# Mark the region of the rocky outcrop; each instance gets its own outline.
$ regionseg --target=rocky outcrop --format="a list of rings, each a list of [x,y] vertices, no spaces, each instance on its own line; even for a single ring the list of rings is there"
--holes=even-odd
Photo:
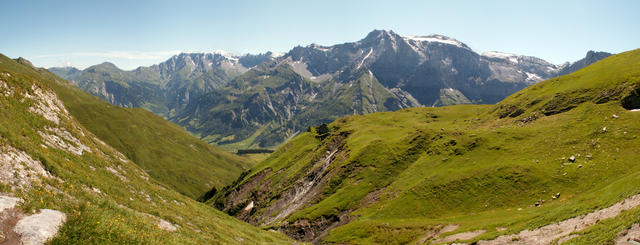
[[[21,244],[28,245],[38,245],[43,244],[48,240],[56,236],[58,230],[66,220],[66,215],[60,211],[48,209],[41,209],[38,213],[21,218],[14,227],[14,231],[19,235]]]
[[[265,169],[250,177],[242,183],[229,186],[232,190],[224,190],[214,198],[214,206],[236,217],[256,225],[275,225],[281,231],[297,239],[308,241],[314,240],[330,229],[347,222],[348,218],[348,211],[336,217],[321,217],[315,220],[297,220],[293,222],[286,221],[293,213],[311,205],[323,196],[322,190],[331,177],[335,176],[339,170],[332,167],[337,162],[343,161],[348,155],[348,151],[345,147],[344,142],[346,135],[338,135],[325,139],[328,145],[323,154],[316,159],[313,165],[306,166],[302,176],[295,179],[293,183],[283,179],[271,179],[287,170],[282,169],[274,173],[271,168]]]

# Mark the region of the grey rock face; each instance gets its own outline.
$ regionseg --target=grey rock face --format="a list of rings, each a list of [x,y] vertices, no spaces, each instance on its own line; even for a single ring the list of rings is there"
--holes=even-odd
[[[611,53],[603,52],[588,51],[585,57],[585,58],[569,64],[565,64],[563,68],[559,71],[557,75],[565,75],[571,73],[572,73],[583,68],[600,60],[612,55]]]

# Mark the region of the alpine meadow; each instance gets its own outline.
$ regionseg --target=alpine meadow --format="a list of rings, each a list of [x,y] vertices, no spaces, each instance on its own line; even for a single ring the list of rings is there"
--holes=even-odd
[[[475,244],[484,245],[609,244],[640,245],[640,61],[639,2],[627,0],[506,2],[502,1],[339,1],[303,2],[286,0],[229,2],[193,0],[178,2],[160,0],[89,2],[72,0],[54,1],[5,1],[0,19],[0,244]]]

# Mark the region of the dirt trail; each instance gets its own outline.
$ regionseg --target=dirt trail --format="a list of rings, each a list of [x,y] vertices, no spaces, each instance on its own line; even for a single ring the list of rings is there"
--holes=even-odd
[[[486,230],[477,230],[475,231],[471,231],[454,234],[446,237],[435,240],[433,243],[447,243],[452,242],[458,240],[468,240],[473,238],[486,232]]]
[[[549,244],[557,239],[561,239],[571,234],[571,233],[585,229],[597,223],[598,221],[615,217],[623,211],[632,209],[638,207],[640,204],[640,194],[629,197],[609,207],[583,215],[545,226],[532,230],[524,230],[517,234],[506,235],[500,236],[493,240],[487,241],[479,241],[477,244],[483,245],[488,244]]]
[[[420,239],[418,244],[425,244],[425,242],[429,239],[438,237],[444,233],[450,232],[455,230],[459,228],[459,225],[449,224],[436,232],[435,230],[428,233]]]

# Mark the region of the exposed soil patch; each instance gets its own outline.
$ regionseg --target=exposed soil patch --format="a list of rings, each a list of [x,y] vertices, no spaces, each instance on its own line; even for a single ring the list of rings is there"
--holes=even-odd
[[[313,195],[309,195],[312,190],[322,182],[326,182],[326,180],[321,181],[327,173],[325,171],[331,163],[339,149],[334,149],[333,151],[329,152],[319,161],[314,166],[314,170],[301,181],[295,184],[287,193],[283,194],[283,198],[279,199],[273,206],[266,210],[265,215],[269,215],[274,212],[278,212],[275,217],[268,217],[264,222],[265,225],[282,219],[288,216],[303,206],[306,200],[314,196]],[[317,165],[321,166],[316,167]]]
[[[472,231],[459,233],[455,234],[433,241],[433,243],[447,243],[452,242],[458,240],[468,240],[473,238],[486,232],[486,230],[475,230],[477,231]]]
[[[440,226],[442,228],[437,227],[433,230],[430,231],[426,234],[419,240],[418,244],[424,244],[430,239],[438,237],[445,233],[454,231],[455,230],[459,228],[459,225],[451,224],[449,224],[445,226],[444,227]]]
[[[317,240],[316,243],[320,242],[318,238],[323,232],[327,231],[330,227],[334,227],[342,220],[344,224],[347,219],[345,214],[341,217],[334,216],[330,217],[321,217],[315,220],[311,221],[307,219],[296,220],[296,221],[290,224],[285,221],[280,227],[279,231],[284,233],[293,238],[297,240],[306,241],[310,241]]]
[[[628,110],[640,110],[640,88],[632,92],[626,97],[622,99],[621,103],[624,108]]]
[[[640,224],[638,223],[634,223],[630,228],[619,233],[617,238],[616,239],[616,244],[630,244],[629,241],[640,241]]]
[[[248,210],[245,210],[251,201],[249,200],[251,197],[251,193],[264,179],[267,176],[272,172],[272,168],[266,168],[255,175],[250,180],[243,184],[239,186],[225,196],[225,200],[218,199],[214,205],[217,208],[232,215],[236,215],[236,217],[243,220],[248,221],[245,217],[248,216],[255,206]],[[239,180],[244,178],[244,176],[239,176]]]
[[[0,245],[19,244],[20,237],[13,229],[18,221],[23,215],[20,209],[15,208],[23,199],[13,197],[5,196],[0,196]]]
[[[12,209],[7,209],[0,214],[0,232],[2,236],[0,240],[0,245],[9,245],[20,244],[20,235],[16,233],[13,229],[19,220],[23,215],[23,214],[20,210],[15,208],[10,208]]]

